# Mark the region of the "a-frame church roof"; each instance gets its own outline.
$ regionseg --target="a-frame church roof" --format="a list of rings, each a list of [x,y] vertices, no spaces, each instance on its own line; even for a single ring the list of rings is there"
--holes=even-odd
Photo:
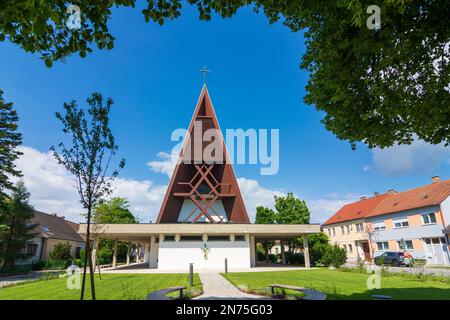
[[[199,98],[182,148],[157,219],[157,223],[250,223],[244,203],[219,125],[206,85],[204,85]],[[205,154],[211,154],[212,157],[204,157]],[[204,139],[205,133],[210,138]],[[214,144],[215,148],[211,148]]]

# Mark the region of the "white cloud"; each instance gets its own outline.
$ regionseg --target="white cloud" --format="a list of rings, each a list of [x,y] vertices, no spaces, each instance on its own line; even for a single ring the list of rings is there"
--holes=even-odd
[[[382,149],[377,148],[372,151],[373,167],[381,174],[387,176],[398,176],[412,172],[424,174],[431,174],[435,170],[443,163],[447,162],[450,157],[450,148],[446,147],[442,144],[438,145],[432,145],[421,140],[416,140],[410,145],[397,145],[393,147]]]
[[[84,211],[80,203],[73,179],[62,166],[58,165],[51,152],[42,152],[30,147],[23,146],[20,149],[24,154],[15,162],[24,175],[23,179],[31,195],[31,202],[37,210],[49,213],[56,213],[76,222],[80,222],[84,220],[81,215]],[[167,185],[157,185],[148,180],[137,180],[122,178],[117,178],[113,183],[114,191],[112,196],[125,197],[130,201],[131,209],[134,214],[138,215],[142,222],[155,221],[166,191]],[[253,223],[257,206],[274,207],[274,196],[283,196],[287,194],[280,189],[273,189],[261,186],[257,180],[244,178],[237,179],[250,219]],[[305,198],[312,213],[311,222],[323,222],[345,204],[357,200],[358,196],[352,195],[329,194],[322,198]],[[159,172],[170,176],[173,168],[167,164],[159,166]],[[160,158],[164,158],[160,152]]]
[[[256,214],[256,207],[261,206],[267,207],[274,208],[274,196],[283,196],[286,194],[279,190],[264,188],[255,180],[243,178],[238,178],[237,180],[241,193],[243,197],[246,208],[251,222],[253,222]]]
[[[171,176],[173,172],[178,159],[178,154],[173,152],[170,154],[166,152],[159,152],[157,155],[160,160],[156,161],[151,161],[146,164],[148,165],[153,172],[160,173],[164,174],[170,177]]]
[[[31,202],[37,210],[49,213],[55,213],[66,216],[68,219],[79,222],[84,221],[81,215],[84,211],[80,203],[78,194],[74,186],[75,184],[72,177],[68,174],[62,166],[58,165],[51,152],[41,152],[33,148],[24,146],[19,149],[24,153],[16,162],[17,166],[23,173],[23,179],[31,195]],[[114,193],[110,196],[126,197],[130,202],[132,212],[140,217],[143,222],[155,221],[166,190],[166,186],[156,185],[152,182],[147,180],[140,181],[130,179],[118,178],[113,183]]]

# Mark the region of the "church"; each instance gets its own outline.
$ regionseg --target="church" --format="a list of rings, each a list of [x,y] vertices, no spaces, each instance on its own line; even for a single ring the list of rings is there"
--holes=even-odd
[[[148,268],[162,270],[187,270],[192,263],[195,270],[224,270],[226,262],[229,271],[253,268],[257,266],[256,246],[258,242],[266,240],[284,240],[294,237],[302,237],[304,243],[305,267],[310,267],[307,235],[320,232],[320,225],[301,225],[252,224],[249,219],[216,115],[206,85],[203,85],[187,134],[158,215],[156,223],[144,224],[114,224],[92,225],[91,230],[94,240],[93,256],[95,261],[96,244],[100,238],[115,240],[115,248],[119,241],[133,243],[144,250],[143,261]],[[117,248],[113,258],[113,268],[117,263]],[[86,225],[81,225],[79,233],[86,233]],[[284,262],[284,245],[282,245],[281,255]]]

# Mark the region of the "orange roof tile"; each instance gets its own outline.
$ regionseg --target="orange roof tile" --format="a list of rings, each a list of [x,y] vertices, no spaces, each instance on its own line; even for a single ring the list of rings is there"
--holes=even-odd
[[[323,225],[327,225],[347,221],[364,218],[384,199],[390,194],[382,194],[376,196],[345,205],[326,221]]]
[[[371,217],[391,213],[398,212],[411,209],[437,205],[446,199],[450,194],[450,179],[445,180],[402,192],[395,194],[391,194],[367,215],[367,217]]]

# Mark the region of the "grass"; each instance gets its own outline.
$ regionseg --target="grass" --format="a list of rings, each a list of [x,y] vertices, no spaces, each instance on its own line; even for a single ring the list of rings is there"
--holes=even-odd
[[[201,287],[200,280],[197,274],[194,275],[194,286],[189,288],[189,274],[102,274],[102,281],[96,276],[95,284],[96,288],[96,295],[98,300],[144,300],[150,292],[174,286],[184,286],[188,287],[187,296],[198,295],[201,291]],[[44,280],[19,284],[4,288],[0,288],[0,300],[79,300],[81,291],[77,289],[68,290],[65,277],[56,279]],[[86,299],[90,299],[90,287],[87,280]]]
[[[247,288],[246,292],[261,294],[269,294],[268,287],[269,284],[283,284],[311,288],[321,291],[327,294],[329,299],[341,299],[372,300],[371,295],[376,294],[388,295],[397,300],[421,299],[426,300],[450,300],[450,285],[448,279],[418,280],[411,277],[400,275],[390,275],[381,277],[381,288],[369,290],[367,287],[367,280],[371,274],[365,274],[353,272],[344,272],[337,270],[331,270],[323,268],[318,269],[290,271],[270,272],[238,273],[231,273],[222,275],[239,288]]]

